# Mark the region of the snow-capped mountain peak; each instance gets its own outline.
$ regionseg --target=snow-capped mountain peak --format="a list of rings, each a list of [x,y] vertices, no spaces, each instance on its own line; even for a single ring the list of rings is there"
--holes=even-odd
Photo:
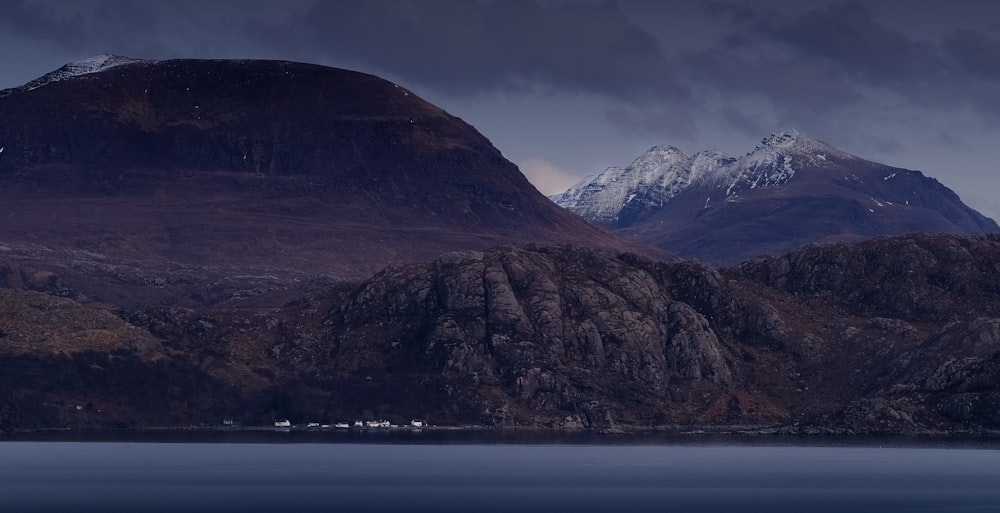
[[[800,141],[805,141],[810,139],[801,135],[798,131],[793,129],[793,130],[770,134],[769,136],[764,138],[754,151],[757,151],[766,148],[789,148],[795,145]]]
[[[55,70],[29,82],[19,87],[0,91],[0,97],[5,96],[16,90],[33,90],[52,83],[83,75],[104,71],[118,66],[149,63],[154,61],[144,60],[109,54],[102,54],[78,61],[70,62]]]
[[[655,145],[637,158],[636,161],[644,159],[648,159],[656,157],[667,158],[686,158],[686,155],[681,150],[674,146],[670,145]]]
[[[820,140],[802,134],[796,130],[792,130],[771,134],[763,139],[743,158],[751,158],[756,156],[756,160],[771,158],[777,154],[794,154],[800,157],[818,158],[824,160],[818,156],[829,156],[850,157],[851,155],[841,151]]]
[[[806,167],[825,166],[828,156],[844,157],[848,155],[820,141],[804,135],[795,130],[772,134],[764,139],[751,151],[741,157],[731,157],[717,151],[701,151],[690,157],[674,146],[660,145],[652,147],[624,168],[612,167],[594,178],[586,178],[562,194],[551,197],[559,204],[593,221],[619,225],[626,210],[661,205],[686,189],[696,185],[721,189],[716,199],[734,196],[742,191],[780,185],[793,178],[797,170]]]
[[[678,166],[684,167],[690,158],[675,146],[654,146],[636,159],[626,168],[624,172],[634,174],[640,183],[651,184],[663,180],[665,175],[682,171]]]
[[[577,212],[587,218],[607,222],[616,222],[621,210],[632,203],[632,208],[649,201],[661,201],[672,196],[689,185],[691,177],[690,157],[674,146],[660,145],[651,148],[638,157],[627,168],[611,167],[595,177],[589,175],[562,194],[550,197],[557,203],[563,206],[570,204],[581,206]],[[655,194],[649,197],[640,196],[636,191],[655,190]]]
[[[50,78],[50,82],[106,70],[115,67],[128,64],[145,63],[150,61],[109,54],[102,54],[78,61],[68,63],[57,70],[44,76]]]
[[[865,160],[795,131],[772,133],[745,154],[733,157],[714,151],[701,151],[685,159],[679,149],[660,145],[647,151],[626,168],[611,168],[602,175],[603,182],[584,180],[565,194],[551,198],[558,204],[630,240],[670,250],[682,258],[693,258],[716,265],[732,265],[762,254],[781,254],[805,244],[862,239],[920,232],[975,234],[998,232],[997,224],[964,204],[953,191],[921,173]]]

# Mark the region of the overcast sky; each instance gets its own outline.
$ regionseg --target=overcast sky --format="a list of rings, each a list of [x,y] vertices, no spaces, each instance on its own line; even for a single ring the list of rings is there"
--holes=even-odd
[[[952,187],[973,207],[1000,219],[1000,0],[875,0],[860,2],[825,0],[620,0],[616,1],[550,0],[137,0],[0,0],[0,88],[19,85],[69,62],[105,52],[144,58],[261,58],[297,60],[365,71],[398,82],[477,127],[546,194],[559,192],[584,175],[627,163],[654,144],[673,144],[690,154],[706,148],[742,155],[770,132],[793,128],[857,155],[895,166],[918,169]]]

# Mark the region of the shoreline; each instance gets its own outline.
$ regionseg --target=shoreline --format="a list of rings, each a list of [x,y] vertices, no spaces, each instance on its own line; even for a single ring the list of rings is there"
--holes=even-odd
[[[364,443],[420,443],[439,444],[462,443],[487,444],[603,444],[719,444],[806,445],[822,442],[832,445],[856,446],[883,445],[921,446],[939,444],[986,443],[1000,450],[1000,431],[987,429],[890,431],[860,433],[845,429],[792,429],[788,426],[708,426],[692,427],[670,426],[619,426],[613,429],[515,427],[499,427],[478,425],[371,428],[348,428],[293,426],[289,427],[208,425],[204,426],[163,426],[132,428],[49,428],[0,432],[0,443],[6,441],[155,442],[232,443],[274,442],[335,443],[351,442]]]

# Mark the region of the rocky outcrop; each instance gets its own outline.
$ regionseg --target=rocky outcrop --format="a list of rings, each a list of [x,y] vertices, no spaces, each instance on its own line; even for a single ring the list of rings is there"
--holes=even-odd
[[[162,347],[149,333],[127,324],[111,312],[93,308],[88,308],[72,300],[59,298],[37,292],[11,289],[0,289],[0,354],[22,354],[36,352],[70,354],[86,351],[113,352],[124,349],[152,359],[162,353]]]
[[[240,403],[239,411],[253,406],[245,391],[221,381],[206,370],[192,364],[186,355],[172,351],[145,329],[127,323],[110,311],[38,292],[12,289],[0,289],[0,430],[52,427],[136,427],[154,425],[183,425],[202,421]]]
[[[881,390],[867,408],[853,407],[871,418],[873,409],[883,409],[890,417],[877,419],[884,423],[905,421],[911,425],[944,432],[958,428],[969,431],[994,430],[1000,428],[1000,391],[997,386],[1000,381],[1000,319],[976,318],[949,323],[915,349],[900,355],[893,377],[897,382]],[[872,429],[871,422],[855,422],[865,428]],[[896,404],[894,408],[887,410],[884,404]]]
[[[942,235],[926,235],[907,237],[878,239],[860,244],[815,245],[779,258],[767,258],[748,261],[738,266],[736,274],[801,297],[827,296],[844,309],[858,315],[877,317],[891,317],[913,322],[947,322],[972,315],[985,316],[1000,316],[1000,303],[995,301],[1000,295],[1000,236],[994,235],[967,238]]]
[[[997,306],[1000,299],[1000,237],[990,235],[968,238],[940,235],[877,239],[863,243],[812,246],[780,258],[756,259],[726,272],[730,276],[744,278],[789,293],[807,309],[826,304],[833,311],[831,317],[863,319],[841,332],[841,341],[854,342],[864,336],[868,355],[849,359],[862,384],[864,397],[853,399],[843,411],[843,422],[854,431],[945,432],[956,430],[974,431],[1000,429],[995,407],[998,397],[996,384],[1000,374],[1000,336]],[[864,368],[877,361],[876,373],[868,374]]]
[[[616,256],[579,248],[510,249],[449,254],[429,265],[391,269],[368,281],[346,304],[331,314],[326,324],[332,334],[331,361],[337,373],[392,372],[396,369],[414,369],[462,386],[475,396],[463,398],[470,408],[479,408],[485,417],[500,409],[506,413],[502,423],[559,425],[565,418],[583,419],[584,425],[603,425],[611,421],[648,424],[682,419],[687,422],[705,412],[696,407],[675,408],[668,405],[673,388],[723,390],[734,382],[733,355],[728,340],[720,340],[702,311],[674,297],[648,261],[637,267]],[[710,275],[714,272],[701,267],[700,272]]]

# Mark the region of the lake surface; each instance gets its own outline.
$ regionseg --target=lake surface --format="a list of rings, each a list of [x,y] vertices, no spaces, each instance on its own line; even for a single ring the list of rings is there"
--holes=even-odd
[[[968,444],[952,447],[914,447],[773,445],[783,439],[750,439],[727,445],[711,439],[695,439],[696,445],[670,442],[636,443],[632,438],[602,443],[467,443],[453,439],[389,438],[366,444],[364,437],[321,442],[308,438],[267,433],[220,442],[220,435],[192,442],[191,435],[159,436],[164,442],[131,439],[115,441],[0,441],[0,512],[107,512],[130,511],[173,512],[384,511],[433,512],[516,511],[577,512],[661,511],[684,512],[1000,512],[1000,450]]]

